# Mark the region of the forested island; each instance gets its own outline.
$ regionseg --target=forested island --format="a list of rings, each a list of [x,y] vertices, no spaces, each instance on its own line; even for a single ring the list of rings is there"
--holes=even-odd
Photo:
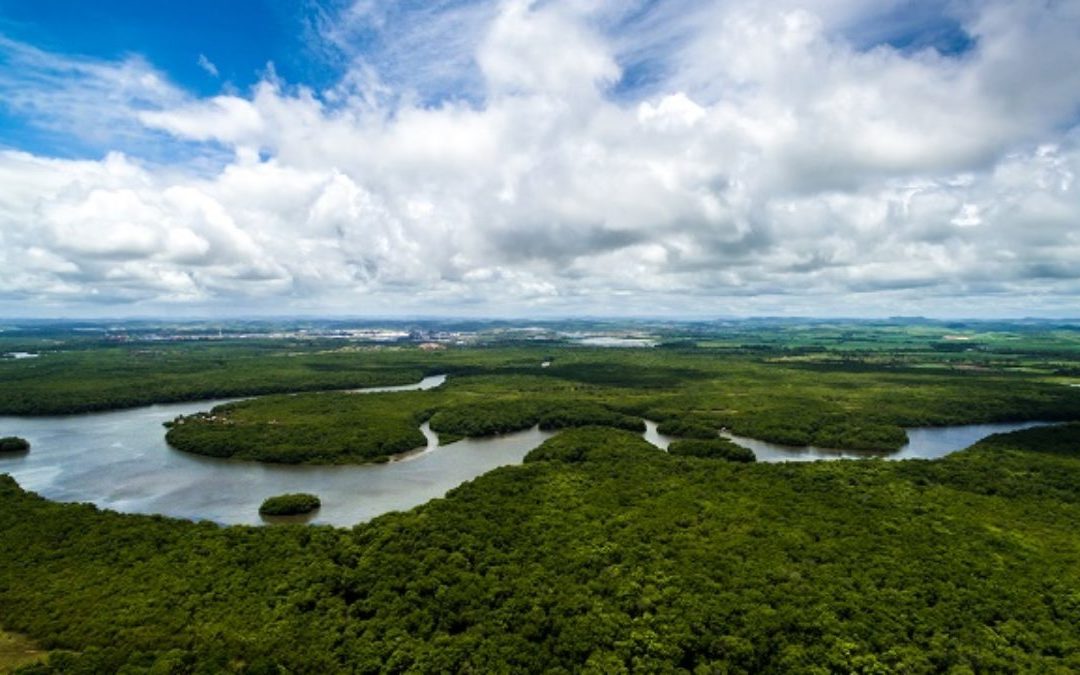
[[[667,451],[674,455],[721,459],[736,462],[752,462],[756,459],[753,451],[740,446],[725,438],[718,438],[714,439],[690,439],[680,440],[670,444]]]
[[[308,514],[320,508],[322,502],[317,496],[304,493],[291,493],[267,498],[260,507],[259,514],[266,516],[287,516]]]
[[[210,456],[278,463],[332,464],[378,462],[423,446],[426,441],[418,426],[427,421],[443,445],[464,437],[482,437],[535,427],[548,430],[597,425],[641,432],[646,419],[657,420],[659,433],[678,438],[715,440],[721,428],[742,436],[789,445],[884,452],[899,450],[907,441],[905,427],[1009,421],[1075,419],[1079,392],[1027,371],[999,368],[959,369],[933,352],[929,367],[904,363],[876,365],[880,353],[856,354],[846,362],[789,359],[785,354],[694,348],[679,344],[668,349],[642,350],[506,347],[458,350],[425,356],[412,351],[381,353],[379,359],[389,374],[395,361],[407,372],[448,373],[447,383],[437,389],[370,396],[340,391],[269,396],[229,403],[170,422],[166,438],[177,449]]]
[[[30,450],[30,443],[24,438],[13,436],[0,438],[0,453],[21,453]]]
[[[539,427],[555,433],[516,464],[490,471],[419,507],[343,528],[315,525],[225,526],[48,501],[0,476],[0,638],[19,646],[21,673],[672,672],[1072,672],[1080,669],[1080,533],[1080,386],[1080,330],[1060,329],[973,332],[963,349],[942,348],[958,330],[845,326],[729,332],[682,329],[656,335],[654,348],[613,350],[528,339],[426,351],[408,343],[391,347],[333,343],[83,344],[55,350],[31,337],[8,338],[10,349],[33,349],[40,358],[0,362],[0,376],[26,386],[0,388],[0,408],[5,414],[86,409],[207,394],[256,395],[271,381],[278,394],[227,403],[176,420],[164,431],[175,448],[224,460],[333,465],[378,462],[424,444],[424,422],[452,454],[455,440]],[[987,438],[969,449],[935,460],[768,463],[719,435],[723,431],[750,438],[888,453],[904,443],[906,427],[1008,420],[1061,423]],[[433,390],[366,394],[338,391],[361,384],[406,384],[442,372],[449,378]],[[674,438],[665,453],[641,438],[645,419]],[[230,355],[248,363],[260,379],[233,379]],[[308,509],[317,496],[280,495]],[[116,399],[155,370],[144,390]]]

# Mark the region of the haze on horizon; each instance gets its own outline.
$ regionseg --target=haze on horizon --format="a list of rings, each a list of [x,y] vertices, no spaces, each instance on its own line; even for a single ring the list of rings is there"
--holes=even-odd
[[[774,2],[668,0],[315,2],[21,2],[0,0],[0,316],[198,316],[251,315],[604,316],[799,315],[972,317],[1077,316],[1080,276],[1080,2],[785,0]]]

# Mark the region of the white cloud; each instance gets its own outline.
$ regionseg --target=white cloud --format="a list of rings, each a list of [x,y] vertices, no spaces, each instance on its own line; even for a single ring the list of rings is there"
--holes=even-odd
[[[268,309],[322,308],[329,311],[448,312],[464,306],[483,312],[841,312],[896,313],[1041,311],[1020,299],[1036,293],[1045,312],[1060,312],[1080,288],[1080,197],[1078,193],[1080,72],[1051,63],[1047,53],[1080,63],[1079,15],[1068,3],[1025,5],[991,1],[969,6],[959,18],[977,46],[960,56],[857,45],[845,33],[873,9],[854,1],[754,6],[733,2],[654,9],[620,34],[626,11],[612,2],[513,2],[446,9],[445,21],[469,37],[454,42],[448,59],[479,79],[474,99],[431,102],[405,91],[431,81],[426,75],[397,86],[377,69],[381,60],[352,57],[354,67],[331,92],[316,92],[269,78],[248,92],[193,100],[139,61],[93,67],[153,78],[133,90],[158,93],[124,97],[98,116],[232,153],[221,169],[155,164],[116,153],[99,162],[52,160],[15,152],[0,153],[0,297],[72,304],[74,298]],[[662,77],[631,101],[614,92],[631,55],[663,62]],[[358,5],[334,37],[343,46],[352,34],[398,20],[375,5]],[[27,100],[87,100],[83,79],[69,93],[59,77]],[[42,62],[70,63],[42,52],[26,52]]]
[[[263,120],[254,105],[247,100],[236,96],[218,96],[208,100],[191,103],[165,110],[140,111],[136,114],[140,122],[148,127],[162,130],[186,139],[201,141],[211,140],[237,145],[257,144],[263,128]]]
[[[219,78],[219,72],[217,66],[204,54],[199,54],[197,61],[197,65],[209,75],[214,78]]]
[[[597,87],[614,81],[619,76],[619,69],[609,48],[599,37],[583,26],[582,22],[567,5],[549,4],[539,7],[527,0],[511,0],[504,3],[477,50],[477,61],[491,95],[549,95],[564,100],[597,95]]]
[[[138,111],[167,108],[182,102],[188,97],[163,74],[139,56],[129,56],[118,62],[112,62],[58,55],[0,36],[0,58],[6,63],[0,70],[0,108],[29,120],[34,126],[95,144],[125,142],[142,139],[147,134],[137,118]]]

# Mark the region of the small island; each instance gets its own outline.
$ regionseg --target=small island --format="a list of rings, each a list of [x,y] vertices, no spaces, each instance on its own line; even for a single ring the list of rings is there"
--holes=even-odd
[[[304,493],[294,493],[270,497],[263,502],[259,509],[260,516],[280,516],[301,515],[313,512],[321,507],[321,500],[315,495]]]
[[[747,463],[756,461],[756,457],[753,451],[724,438],[716,438],[708,440],[698,439],[677,440],[669,445],[668,452],[673,455],[689,456],[702,458],[719,459],[735,462],[742,462]]]
[[[0,453],[19,453],[28,451],[30,448],[30,443],[25,439],[20,437],[13,436],[0,438]]]

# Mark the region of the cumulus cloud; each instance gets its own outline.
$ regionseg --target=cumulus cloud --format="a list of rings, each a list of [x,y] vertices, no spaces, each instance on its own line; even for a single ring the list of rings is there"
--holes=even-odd
[[[971,40],[962,51],[860,38],[890,5],[834,0],[811,3],[585,3],[508,1],[499,3],[431,4],[418,17],[442,20],[407,33],[412,61],[430,65],[415,78],[399,78],[385,52],[348,53],[349,68],[336,87],[319,92],[269,75],[250,91],[200,98],[183,93],[144,62],[86,63],[9,42],[4,47],[46,75],[15,108],[34,111],[46,101],[61,102],[48,124],[71,125],[103,83],[122,81],[127,88],[90,117],[229,158],[214,167],[194,161],[150,162],[137,152],[112,153],[100,161],[51,159],[14,151],[0,152],[0,297],[14,303],[133,302],[149,310],[167,303],[274,311],[536,313],[1065,313],[1080,287],[1080,197],[1074,176],[1080,165],[1080,70],[1080,10],[1070,3],[966,2],[947,18]],[[410,22],[377,4],[359,3],[324,30],[324,39],[345,51],[355,36]],[[431,90],[447,67],[467,96],[446,96]],[[627,82],[643,68],[659,74],[637,88]]]

